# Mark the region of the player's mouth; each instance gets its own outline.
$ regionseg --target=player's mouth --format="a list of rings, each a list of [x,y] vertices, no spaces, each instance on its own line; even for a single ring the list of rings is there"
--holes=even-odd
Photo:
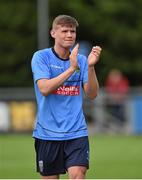
[[[75,40],[64,40],[67,42],[73,42]]]
[[[65,42],[70,44],[74,44],[75,41],[73,40],[65,40]]]

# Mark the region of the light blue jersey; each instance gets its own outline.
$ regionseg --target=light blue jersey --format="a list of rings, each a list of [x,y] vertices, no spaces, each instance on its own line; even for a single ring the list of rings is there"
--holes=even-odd
[[[62,73],[70,67],[70,62],[68,58],[68,60],[64,60],[58,57],[53,48],[48,48],[36,52],[33,56],[32,61],[32,70],[33,74],[35,91],[37,103],[37,113],[34,131],[33,132],[33,137],[46,140],[64,140],[73,139],[85,136],[88,136],[88,132],[86,123],[82,108],[83,100],[83,84],[87,82],[88,78],[88,66],[86,57],[82,55],[78,55],[78,63],[79,69],[74,72],[64,83],[64,84],[47,96],[43,96],[40,92],[37,85],[37,81],[44,78],[49,79],[53,78],[57,76]]]

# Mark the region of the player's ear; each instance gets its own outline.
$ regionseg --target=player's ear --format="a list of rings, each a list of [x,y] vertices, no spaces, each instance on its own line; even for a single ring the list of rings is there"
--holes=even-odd
[[[52,38],[55,38],[55,31],[52,29],[50,32]]]

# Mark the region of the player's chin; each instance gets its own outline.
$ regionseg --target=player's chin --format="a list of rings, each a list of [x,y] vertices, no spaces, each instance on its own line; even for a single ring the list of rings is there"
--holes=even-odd
[[[72,48],[70,47],[74,46],[75,42],[71,41],[70,41],[66,43],[65,46],[67,48]]]

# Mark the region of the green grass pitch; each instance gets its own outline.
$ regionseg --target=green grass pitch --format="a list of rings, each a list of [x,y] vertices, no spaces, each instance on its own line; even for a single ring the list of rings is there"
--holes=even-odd
[[[113,135],[111,136],[98,135],[90,137],[90,151],[91,149],[90,158],[90,168],[87,173],[87,177],[85,178],[92,179],[103,179],[107,178],[112,179],[133,179],[142,178],[142,136],[131,136]],[[31,136],[32,135],[26,134],[0,134],[0,179],[18,179],[22,179],[27,178],[25,179],[39,178],[39,175],[35,171],[35,160],[34,145],[34,141]],[[63,178],[67,178],[67,174],[60,177]]]

